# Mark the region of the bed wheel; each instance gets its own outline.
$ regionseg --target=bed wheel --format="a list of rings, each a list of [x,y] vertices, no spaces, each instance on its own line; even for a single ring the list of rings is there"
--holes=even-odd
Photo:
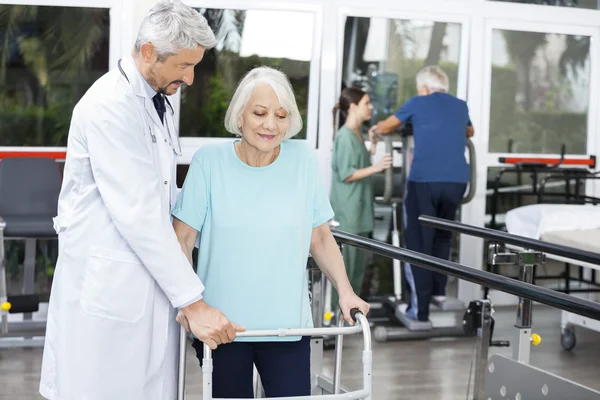
[[[575,347],[576,343],[576,338],[574,329],[571,327],[566,327],[562,333],[561,336],[561,344],[564,349],[568,351],[572,350]]]

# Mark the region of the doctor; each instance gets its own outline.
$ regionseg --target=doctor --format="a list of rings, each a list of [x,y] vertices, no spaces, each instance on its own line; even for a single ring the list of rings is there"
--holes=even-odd
[[[214,348],[219,344],[231,342],[242,328],[231,322],[219,311],[205,304],[202,299],[203,285],[182,250],[172,227],[170,213],[176,201],[175,156],[180,152],[172,109],[166,96],[174,94],[183,83],[191,86],[194,76],[194,68],[202,59],[205,51],[217,43],[204,17],[191,8],[179,2],[159,2],[142,21],[133,52],[94,84],[75,107],[70,128],[63,182],[55,225],[59,238],[59,254],[50,300],[40,386],[40,393],[49,400],[170,400],[176,399],[179,327],[176,321],[177,307],[185,314],[192,332],[202,341]]]

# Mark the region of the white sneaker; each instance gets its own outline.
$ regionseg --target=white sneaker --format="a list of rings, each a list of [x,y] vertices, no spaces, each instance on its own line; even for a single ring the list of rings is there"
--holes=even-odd
[[[436,300],[436,301],[440,303],[445,301],[446,300],[446,296],[432,296],[432,298]]]

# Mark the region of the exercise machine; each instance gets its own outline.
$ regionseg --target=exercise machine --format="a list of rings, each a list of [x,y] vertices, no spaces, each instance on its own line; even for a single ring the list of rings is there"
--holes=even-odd
[[[0,314],[1,318],[0,335],[0,347],[40,347],[44,345],[44,339],[46,323],[39,306],[41,301],[35,289],[36,265],[36,254],[38,239],[53,240],[57,238],[52,221],[56,211],[61,182],[58,166],[53,159],[41,157],[13,157],[0,160]],[[25,258],[23,264],[23,285],[20,294],[9,295],[5,251],[5,242],[9,240],[25,240]]]
[[[408,318],[402,311],[403,303],[407,300],[406,293],[407,286],[403,279],[404,275],[405,264],[393,259],[394,296],[389,298],[383,303],[396,320],[391,323],[385,324],[375,327],[374,338],[378,341],[420,339],[439,337],[463,336],[470,333],[464,331],[464,317],[462,313],[469,310],[463,302],[455,298],[446,296],[444,300],[432,298],[431,302],[430,321],[419,321]],[[414,148],[412,130],[409,126],[402,131],[402,157],[403,163],[401,181],[404,189],[408,179]],[[404,216],[402,204],[397,202],[392,202],[392,244],[397,247],[405,247],[404,236]],[[476,159],[474,146],[469,138],[466,146],[470,168],[470,180],[467,191],[461,203],[465,204],[472,200],[475,192],[476,172]],[[392,191],[389,187],[393,186],[394,182],[391,168],[385,178],[386,194]],[[390,201],[390,197],[384,197],[384,201]],[[397,327],[399,323],[403,327]]]
[[[458,312],[464,312],[467,306],[458,299],[446,296],[444,300],[432,299],[432,307],[430,321],[422,322],[407,318],[401,309],[408,299],[406,292],[410,289],[403,279],[405,266],[399,260],[392,260],[393,278],[393,292],[382,296],[367,296],[371,309],[369,316],[372,323],[377,326],[374,335],[376,340],[424,338],[428,337],[464,335],[461,318]],[[391,243],[397,247],[405,247],[404,238],[404,219],[403,202],[414,150],[413,130],[411,122],[401,125],[398,131],[381,137],[387,154],[393,154],[396,161],[400,155],[401,166],[388,168],[381,174],[373,176],[376,196],[375,207],[376,224],[373,234],[373,238],[387,243],[391,235]],[[398,74],[382,70],[371,64],[365,74],[356,73],[352,75],[352,86],[358,87],[369,94],[373,106],[371,126],[390,115],[398,108]],[[476,171],[475,147],[468,138],[466,146],[471,172],[468,190],[463,200],[463,204],[471,201],[475,193]],[[328,304],[326,304],[325,323],[332,315]],[[397,138],[402,139],[399,146]],[[398,328],[399,324],[406,328]]]

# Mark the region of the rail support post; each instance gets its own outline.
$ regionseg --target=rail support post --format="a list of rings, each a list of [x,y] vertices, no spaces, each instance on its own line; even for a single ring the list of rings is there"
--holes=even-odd
[[[8,301],[8,296],[6,278],[5,256],[4,243],[4,231],[6,224],[0,216],[0,335],[8,335],[8,313],[11,307],[10,303]]]
[[[530,359],[530,352],[532,332],[532,314],[533,302],[520,296],[517,311],[517,315],[515,327],[517,328],[517,345],[513,349],[513,359],[519,362],[525,363],[529,363]],[[521,280],[527,283],[533,283],[534,269],[536,265],[542,265],[545,261],[545,254],[540,252],[527,251],[518,253],[518,264],[520,268]]]
[[[536,265],[541,265],[545,263],[545,254],[541,252],[524,250],[516,253],[501,253],[500,248],[498,244],[491,244],[489,248],[489,263],[493,265],[518,265],[520,272],[520,280],[526,283],[533,284],[534,269]],[[529,363],[530,357],[530,351],[532,336],[532,309],[533,303],[531,300],[519,297],[515,327],[517,328],[517,335],[516,339],[517,345],[513,347],[513,359],[519,362],[525,363]]]
[[[490,343],[491,339],[492,321],[492,305],[489,299],[474,301],[475,308],[469,307],[470,310],[478,315],[477,337],[475,369],[475,378],[473,400],[485,400],[485,381],[488,357]]]

